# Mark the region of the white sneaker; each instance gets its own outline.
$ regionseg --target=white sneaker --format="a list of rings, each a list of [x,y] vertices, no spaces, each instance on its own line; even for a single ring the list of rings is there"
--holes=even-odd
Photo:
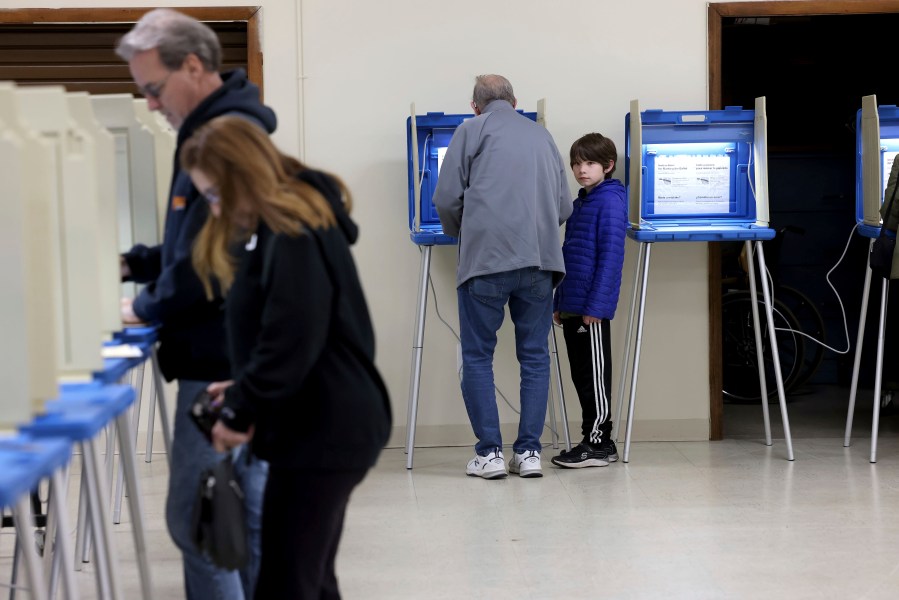
[[[518,473],[522,478],[542,477],[542,472],[540,452],[536,451],[525,451],[520,453],[515,453],[509,463],[509,469],[511,473]]]
[[[466,474],[470,476],[477,476],[486,479],[492,479],[503,478],[507,476],[502,450],[495,450],[490,452],[485,456],[476,455],[467,465]]]

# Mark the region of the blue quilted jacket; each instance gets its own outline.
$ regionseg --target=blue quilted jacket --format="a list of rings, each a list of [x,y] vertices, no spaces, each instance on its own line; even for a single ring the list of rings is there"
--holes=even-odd
[[[617,179],[607,179],[588,193],[582,188],[574,202],[573,212],[566,224],[563,248],[566,276],[556,290],[554,298],[554,310],[579,315],[587,315],[602,319],[613,319],[616,310],[619,296],[625,246],[624,242],[627,223],[627,203],[624,185]]]

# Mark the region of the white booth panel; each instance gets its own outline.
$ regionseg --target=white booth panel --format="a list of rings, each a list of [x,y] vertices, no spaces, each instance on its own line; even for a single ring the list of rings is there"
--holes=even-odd
[[[169,199],[169,192],[173,170],[173,163],[177,139],[177,132],[156,112],[150,112],[146,99],[140,98],[134,100],[135,113],[139,121],[154,135],[156,178],[158,238],[161,244],[163,237],[165,220]]]
[[[115,181],[117,228],[118,234],[119,252],[126,252],[135,244],[131,219],[131,193],[128,138],[127,133],[121,132],[111,132],[114,152],[113,160],[114,170],[116,174]]]
[[[4,175],[0,179],[0,245],[0,303],[0,361],[0,379],[3,383],[3,392],[0,396],[0,429],[14,428],[16,424],[29,420],[31,414],[31,403],[28,396],[28,363],[27,359],[28,337],[26,311],[25,255],[26,251],[24,223],[25,201],[22,183],[22,167],[21,144],[14,132],[6,127],[0,114],[0,164],[4,164]]]
[[[122,328],[120,307],[121,291],[121,278],[119,258],[117,208],[116,203],[117,175],[115,166],[115,145],[112,135],[96,120],[89,95],[86,91],[67,94],[69,110],[79,127],[88,132],[94,141],[95,153],[95,168],[98,234],[97,239],[98,264],[100,284],[98,295],[101,311],[102,332],[109,338]]]
[[[26,316],[25,323],[28,333],[27,361],[28,367],[29,395],[37,410],[41,410],[45,400],[55,398],[58,394],[57,379],[58,365],[57,352],[47,350],[57,348],[60,328],[57,316],[57,308],[61,302],[61,292],[56,283],[56,259],[59,243],[51,223],[52,218],[51,203],[55,188],[55,176],[51,174],[54,162],[55,145],[39,136],[35,131],[26,128],[19,114],[15,86],[10,83],[0,83],[0,117],[7,127],[17,132],[21,145],[20,152],[21,159],[20,168],[9,171],[21,174],[22,191],[25,199],[23,218],[25,235],[25,300]]]
[[[55,143],[55,163],[48,177],[55,177],[55,187],[51,213],[51,222],[58,240],[57,284],[62,292],[57,314],[61,325],[59,351],[60,375],[70,378],[89,378],[92,372],[101,369],[103,365],[101,354],[102,341],[100,304],[96,301],[100,285],[97,240],[99,234],[96,180],[95,151],[93,139],[70,118],[64,87],[56,86],[17,88],[16,95],[20,114],[28,127],[37,131],[42,137]]]
[[[125,175],[125,184],[117,184],[119,231],[119,250],[126,251],[136,244],[154,246],[158,244],[156,177],[154,138],[152,132],[139,122],[135,114],[133,97],[127,93],[106,95],[92,95],[91,99],[97,120],[115,137],[117,181],[122,181],[119,175]]]

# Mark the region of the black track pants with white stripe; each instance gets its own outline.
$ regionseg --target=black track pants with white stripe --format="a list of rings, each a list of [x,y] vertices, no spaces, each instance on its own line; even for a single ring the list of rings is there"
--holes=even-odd
[[[569,359],[571,375],[582,409],[582,438],[592,444],[598,444],[604,439],[608,439],[611,433],[612,425],[610,409],[612,363],[611,358],[610,323],[607,319],[590,325],[584,324],[581,316],[562,318],[563,332]]]

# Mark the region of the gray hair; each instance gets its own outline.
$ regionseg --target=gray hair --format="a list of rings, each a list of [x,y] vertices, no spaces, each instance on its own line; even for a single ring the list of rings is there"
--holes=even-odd
[[[472,98],[475,105],[482,111],[492,100],[505,100],[514,106],[516,101],[511,83],[504,77],[500,75],[490,74],[476,76]]]
[[[171,9],[161,8],[147,12],[119,42],[116,49],[116,54],[128,62],[138,53],[154,49],[158,50],[161,62],[168,70],[176,70],[180,68],[189,54],[195,54],[208,72],[218,72],[221,66],[221,46],[217,36],[211,28],[191,17]]]

